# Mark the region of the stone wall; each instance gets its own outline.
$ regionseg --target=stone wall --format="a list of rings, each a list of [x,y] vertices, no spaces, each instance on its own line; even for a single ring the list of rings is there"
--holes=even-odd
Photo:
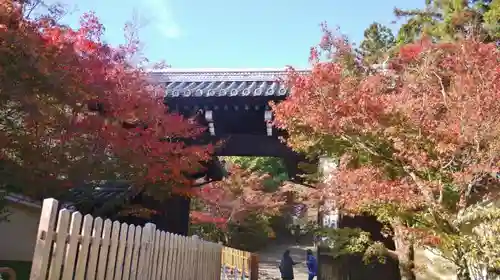
[[[0,260],[19,261],[32,261],[40,216],[40,209],[27,206],[20,204],[12,203],[6,208],[10,212],[9,221],[0,222]]]

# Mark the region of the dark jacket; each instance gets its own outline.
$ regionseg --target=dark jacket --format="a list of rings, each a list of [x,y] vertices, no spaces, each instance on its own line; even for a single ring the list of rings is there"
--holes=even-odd
[[[307,255],[307,263],[308,271],[309,275],[314,276],[318,275],[317,274],[317,262],[316,258],[312,255]]]
[[[286,251],[283,255],[283,257],[280,264],[280,271],[282,279],[294,279],[294,275],[293,266],[297,264],[297,262],[294,262],[289,253],[289,251]]]

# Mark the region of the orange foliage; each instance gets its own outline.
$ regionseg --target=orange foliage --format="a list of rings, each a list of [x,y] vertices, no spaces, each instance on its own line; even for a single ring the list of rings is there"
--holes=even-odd
[[[163,100],[164,88],[147,84],[145,70],[130,64],[128,59],[137,53],[138,41],[133,37],[128,36],[129,42],[115,48],[104,43],[101,39],[103,27],[95,15],[89,12],[83,16],[79,28],[75,29],[55,24],[49,19],[31,20],[23,19],[20,15],[20,9],[12,0],[0,0],[0,103],[2,107],[0,139],[1,156],[13,166],[12,170],[21,170],[10,175],[17,185],[62,187],[73,184],[64,181],[76,182],[118,178],[128,180],[139,186],[152,183],[182,186],[189,185],[187,174],[199,171],[201,167],[200,162],[209,158],[213,147],[188,145],[182,140],[198,137],[205,129],[184,119],[179,115],[167,113]]]
[[[326,44],[323,38],[322,45],[330,55],[327,61],[313,60],[312,74],[302,75],[291,69],[288,81],[292,93],[284,102],[273,106],[277,126],[290,132],[289,144],[298,150],[328,142],[320,139],[335,139],[345,147],[329,147],[329,151],[342,156],[345,161],[336,172],[332,181],[321,191],[333,193],[343,206],[354,208],[375,202],[388,202],[412,209],[421,205],[434,206],[440,202],[440,195],[447,183],[460,188],[462,198],[459,207],[466,205],[468,186],[487,174],[500,171],[500,66],[500,53],[494,44],[487,44],[470,39],[452,43],[432,43],[426,40],[401,47],[399,55],[388,63],[389,67],[377,73],[351,72],[357,74],[345,75],[349,67],[361,69],[362,65],[353,60],[350,66],[342,59],[347,53],[345,41],[330,38]],[[315,58],[320,57],[315,49]]]
[[[231,170],[229,176],[222,181],[212,183],[203,187],[199,191],[198,196],[202,199],[206,206],[206,212],[192,212],[192,218],[194,222],[213,222],[220,224],[230,222],[244,223],[245,217],[252,213],[264,213],[271,214],[278,210],[285,203],[284,193],[280,191],[269,193],[264,191],[264,182],[267,175],[259,175],[236,167]]]

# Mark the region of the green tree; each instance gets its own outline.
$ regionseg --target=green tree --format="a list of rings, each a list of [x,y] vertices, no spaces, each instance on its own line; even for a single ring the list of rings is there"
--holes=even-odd
[[[394,12],[398,18],[404,18],[406,21],[401,27],[397,35],[397,43],[400,44],[410,43],[417,39],[424,33],[431,36],[435,40],[441,40],[450,41],[472,35],[477,36],[481,36],[484,41],[489,42],[493,42],[500,39],[500,0],[478,0],[474,1],[450,0],[427,0],[424,9],[401,10],[396,8]]]
[[[263,174],[268,174],[271,176],[265,180],[265,186],[267,191],[275,191],[284,181],[288,180],[288,176],[286,168],[282,159],[274,157],[250,157],[235,156],[231,157],[224,157],[224,160],[237,165],[251,172],[257,172]]]
[[[364,38],[361,43],[358,51],[362,56],[365,63],[369,65],[380,63],[386,59],[386,55],[389,51],[395,44],[395,38],[393,34],[391,29],[381,24],[374,22],[369,27],[365,29],[364,34]]]

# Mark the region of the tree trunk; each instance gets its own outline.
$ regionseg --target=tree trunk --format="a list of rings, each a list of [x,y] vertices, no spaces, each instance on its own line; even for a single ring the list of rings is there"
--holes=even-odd
[[[395,223],[397,224],[393,224],[394,232],[394,240],[396,249],[395,252],[399,262],[399,268],[402,280],[415,280],[416,276],[414,270],[414,259],[415,255],[414,248],[413,244],[404,238],[405,236],[403,230],[403,226],[399,223]]]
[[[183,236],[187,236],[189,232],[189,228],[190,206],[191,199],[187,196],[176,194],[172,194],[172,196],[163,201],[156,203],[159,205],[158,210],[159,214],[154,215],[152,220],[156,225],[158,229],[172,233],[178,234]]]
[[[414,249],[413,244],[407,244],[402,248],[396,249],[396,251],[399,257],[399,267],[401,275],[401,279],[404,280],[415,280],[416,278],[414,270]]]

